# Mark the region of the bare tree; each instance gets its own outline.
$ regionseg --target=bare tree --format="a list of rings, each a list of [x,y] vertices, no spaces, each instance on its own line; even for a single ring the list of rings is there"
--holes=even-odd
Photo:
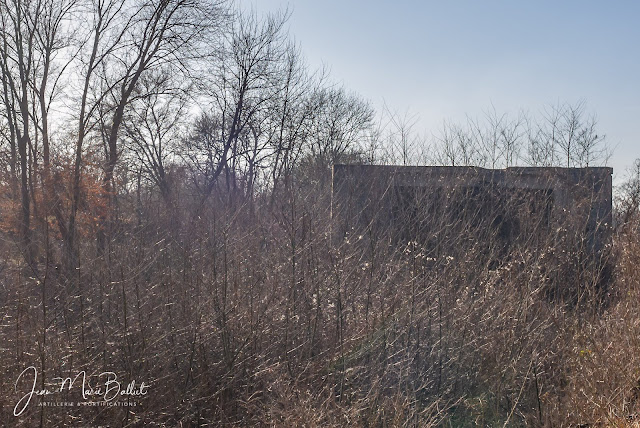
[[[632,167],[628,170],[626,179],[620,187],[616,203],[616,227],[618,230],[627,231],[635,226],[637,228],[637,221],[640,210],[640,159],[636,159]]]
[[[312,123],[306,148],[308,155],[308,161],[317,168],[328,171],[329,167],[334,164],[348,161],[355,156],[361,155],[365,150],[364,143],[367,137],[367,132],[373,124],[374,110],[368,103],[357,96],[349,93],[343,88],[322,88],[313,95],[313,101],[317,106],[317,113]]]
[[[269,117],[270,123],[268,138],[271,151],[273,152],[271,170],[271,178],[274,195],[279,188],[282,180],[286,190],[290,190],[292,174],[303,149],[303,142],[307,140],[312,120],[317,111],[317,106],[309,96],[317,87],[323,83],[324,77],[309,75],[299,49],[291,43],[287,48],[281,71],[282,75],[279,92],[279,96],[272,100]]]
[[[481,164],[492,168],[513,166],[518,163],[520,151],[523,144],[524,136],[524,128],[523,124],[525,120],[524,114],[520,113],[517,117],[513,118],[506,113],[500,114],[493,107],[484,113],[484,123],[477,119],[467,118],[468,128],[478,143],[483,160]]]
[[[188,105],[184,92],[189,92],[189,88],[180,88],[178,82],[174,83],[169,70],[159,70],[141,78],[139,93],[144,94],[133,101],[124,121],[124,128],[123,139],[126,144],[126,148],[133,156],[131,162],[139,165],[144,173],[158,188],[168,207],[173,206],[173,190],[171,182],[170,168],[178,159],[176,155],[178,141],[183,138],[184,130],[184,123],[182,119],[187,115]]]
[[[11,167],[13,174],[19,166],[20,174],[20,192],[21,206],[20,233],[21,241],[27,262],[34,267],[31,227],[31,197],[30,184],[31,152],[33,148],[32,136],[34,131],[32,94],[33,78],[36,74],[40,54],[37,37],[40,26],[39,20],[43,15],[40,2],[24,2],[17,0],[10,2],[1,2],[0,9],[1,42],[0,47],[0,66],[3,77],[3,102],[9,127],[9,137],[11,148]]]
[[[514,116],[506,114],[498,114],[495,109],[488,110],[482,119],[467,118],[466,123],[460,124],[444,123],[442,131],[436,136],[435,161],[443,165],[464,166],[479,166],[495,168],[515,166],[522,162],[534,166],[547,166],[584,167],[605,161],[609,157],[604,135],[596,132],[597,122],[595,116],[586,117],[584,102],[576,105],[563,104],[546,108],[539,118],[521,112]]]
[[[462,125],[458,125],[445,122],[442,130],[436,138],[437,144],[435,151],[435,161],[443,165],[458,166],[474,166],[483,164],[483,155],[480,143],[472,132],[467,128]]]
[[[529,136],[529,164],[540,166],[561,165],[567,167],[582,167],[591,165],[595,162],[605,161],[608,157],[608,151],[605,140],[605,135],[596,133],[597,120],[595,116],[586,116],[586,103],[582,101],[575,104],[560,104],[547,107],[543,113],[542,119],[530,127]]]
[[[418,120],[417,115],[410,115],[408,111],[402,115],[397,112],[393,112],[385,104],[383,113],[389,122],[385,127],[386,131],[385,138],[390,153],[390,157],[394,163],[398,162],[402,165],[409,165],[418,161],[418,153],[421,147],[425,143],[419,139],[414,130]]]
[[[284,27],[287,17],[286,13],[270,15],[261,20],[253,13],[246,15],[240,15],[226,36],[224,47],[211,63],[212,67],[209,96],[211,100],[211,111],[203,113],[196,122],[194,131],[191,137],[186,139],[183,154],[190,162],[196,173],[195,179],[201,192],[203,202],[210,196],[218,181],[218,177],[224,175],[226,191],[236,190],[237,185],[236,174],[244,153],[243,142],[259,139],[261,115],[280,91],[280,64],[284,60],[287,46]],[[264,144],[258,143],[255,149],[264,148]]]

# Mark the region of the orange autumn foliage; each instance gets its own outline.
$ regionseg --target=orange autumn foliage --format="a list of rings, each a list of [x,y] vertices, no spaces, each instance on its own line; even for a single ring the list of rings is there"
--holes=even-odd
[[[63,239],[62,232],[68,225],[69,214],[72,208],[73,196],[73,179],[74,173],[72,159],[58,159],[51,165],[48,180],[42,165],[38,166],[34,174],[37,178],[31,187],[32,191],[31,198],[32,205],[31,216],[32,224],[46,227],[52,239]],[[109,198],[104,189],[102,175],[102,171],[98,162],[90,159],[83,164],[79,193],[78,208],[76,218],[77,237],[88,238],[93,237],[99,228],[100,219],[107,215]],[[14,236],[18,234],[20,222],[20,198],[12,194],[10,183],[4,179],[0,184],[0,231]]]

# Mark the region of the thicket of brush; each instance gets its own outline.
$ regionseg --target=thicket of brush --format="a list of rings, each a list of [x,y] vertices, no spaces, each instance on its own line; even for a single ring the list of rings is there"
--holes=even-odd
[[[411,119],[387,112],[377,124],[373,109],[365,102],[310,71],[285,33],[286,15],[259,18],[230,12],[225,1],[46,1],[1,1],[0,66],[3,74],[0,113],[0,421],[7,426],[407,426],[635,424],[640,404],[640,311],[638,211],[640,166],[620,190],[612,241],[601,259],[585,258],[584,236],[561,229],[538,235],[535,216],[505,248],[487,219],[467,207],[465,215],[429,216],[418,202],[406,229],[353,225],[331,212],[331,164],[344,163],[475,165],[495,168],[523,164],[535,166],[586,166],[604,162],[603,138],[581,104],[551,106],[538,118],[487,113],[485,120],[447,126],[433,142],[415,136]],[[123,386],[132,380],[149,384],[146,395],[131,398],[136,407],[40,407],[38,402],[81,401],[79,382],[59,393],[35,397],[22,413],[19,399],[29,390],[55,389],[84,370],[96,386],[102,372],[114,372]],[[18,377],[30,365],[37,370],[37,381],[27,375]],[[435,255],[429,251],[430,239],[441,247]],[[87,400],[103,402],[104,392]]]
[[[481,235],[486,224],[439,218],[439,233],[449,232],[443,257],[431,257],[417,241],[401,243],[390,230],[366,228],[336,239],[327,189],[302,187],[276,197],[234,204],[225,199],[193,209],[188,197],[181,197],[175,210],[167,211],[151,189],[136,195],[121,195],[104,257],[95,258],[95,242],[84,239],[80,267],[68,278],[54,263],[56,250],[44,258],[36,277],[9,239],[3,242],[2,385],[3,423],[31,426],[43,420],[46,425],[98,424],[119,425],[211,425],[404,426],[499,424],[556,426],[582,423],[612,425],[636,422],[640,384],[640,289],[637,282],[640,251],[635,206],[626,205],[630,216],[613,237],[610,259],[584,270],[591,273],[612,262],[614,275],[606,296],[601,295],[597,276],[575,275],[579,251],[560,232],[535,246],[514,246],[498,267],[491,263],[491,236]],[[13,388],[19,372],[34,364],[44,384],[85,370],[92,375],[107,371],[150,384],[148,396],[136,397],[137,408],[30,408],[18,418],[10,414],[20,396]],[[567,297],[583,296],[580,301],[550,298],[549,287],[565,287]]]

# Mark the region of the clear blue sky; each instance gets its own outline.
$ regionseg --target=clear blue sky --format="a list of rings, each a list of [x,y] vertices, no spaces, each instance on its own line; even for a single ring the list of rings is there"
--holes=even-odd
[[[463,122],[466,114],[477,118],[492,105],[501,113],[517,113],[521,108],[535,114],[548,104],[586,102],[588,111],[597,115],[599,132],[604,133],[615,150],[609,165],[614,167],[616,182],[621,179],[625,170],[640,153],[640,0],[600,1],[442,0],[438,1],[290,0],[240,0],[241,7],[257,9],[260,14],[288,7],[292,13],[289,23],[289,32],[300,45],[311,67],[329,66],[333,80],[358,93],[378,108],[385,102],[391,109],[418,115],[420,120],[415,130],[429,134],[441,128],[443,120]]]

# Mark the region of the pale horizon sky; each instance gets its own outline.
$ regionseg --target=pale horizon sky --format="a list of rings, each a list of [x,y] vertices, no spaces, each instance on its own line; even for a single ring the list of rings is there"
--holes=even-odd
[[[261,14],[289,8],[291,15],[288,23],[289,33],[299,44],[311,68],[328,67],[332,80],[368,100],[379,111],[384,103],[393,111],[419,117],[414,131],[430,135],[441,129],[444,120],[461,124],[467,117],[481,117],[487,109],[494,107],[498,113],[517,114],[521,109],[535,114],[551,104],[585,102],[587,112],[598,116],[598,133],[603,133],[614,150],[609,166],[613,167],[615,181],[620,182],[626,170],[640,154],[639,138],[640,134],[640,58],[637,51],[640,38],[640,2],[632,1],[611,2],[566,0],[561,2],[545,0],[533,2],[501,0],[427,1],[299,0],[240,0],[241,7],[255,9]]]

